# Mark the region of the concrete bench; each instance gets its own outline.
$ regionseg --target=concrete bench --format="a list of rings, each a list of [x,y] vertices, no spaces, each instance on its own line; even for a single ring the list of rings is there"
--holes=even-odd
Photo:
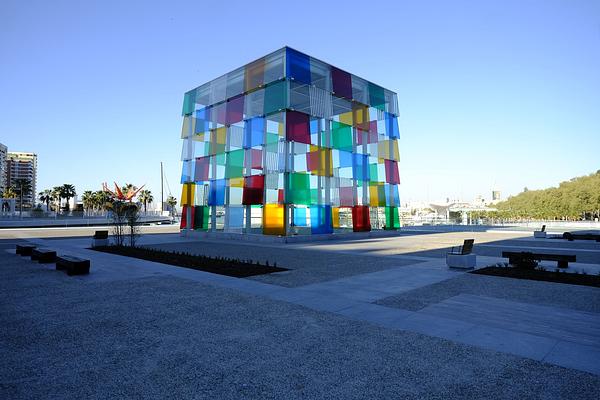
[[[103,230],[101,231],[95,231],[95,232],[92,238],[92,247],[104,246],[108,246],[108,232],[107,230]]]
[[[32,250],[36,248],[36,246],[34,245],[16,245],[16,254],[18,254],[22,256],[31,256]]]
[[[80,258],[66,255],[61,255],[56,260],[56,270],[64,270],[69,276],[78,275],[84,275],[89,274],[90,266],[90,260]]]
[[[48,249],[41,248],[37,248],[32,250],[31,256],[31,260],[36,260],[40,263],[51,263],[55,262],[56,258],[56,251],[55,251]]]
[[[450,252],[446,254],[446,263],[449,268],[464,269],[473,269],[476,265],[476,255],[472,253],[474,239],[465,239],[463,245],[456,249],[453,247]]]
[[[510,252],[502,251],[502,257],[509,259],[509,263],[517,265],[521,263],[531,261],[529,260],[536,261],[546,260],[551,261],[557,261],[558,268],[568,268],[568,262],[576,262],[576,255],[556,254],[535,253],[527,252]]]
[[[547,236],[546,230],[546,225],[543,225],[540,231],[534,231],[534,238],[546,238]]]

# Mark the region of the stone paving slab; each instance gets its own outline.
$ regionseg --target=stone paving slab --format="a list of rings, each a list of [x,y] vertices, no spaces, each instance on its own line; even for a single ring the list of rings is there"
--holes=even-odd
[[[599,375],[600,375],[600,349],[597,347],[588,346],[561,341],[543,358],[543,361],[554,364],[563,366],[567,368],[573,368]]]
[[[420,312],[436,316],[448,318],[520,332],[586,345],[600,346],[600,314],[518,302],[482,296],[478,296],[467,294],[461,294],[422,309]]]

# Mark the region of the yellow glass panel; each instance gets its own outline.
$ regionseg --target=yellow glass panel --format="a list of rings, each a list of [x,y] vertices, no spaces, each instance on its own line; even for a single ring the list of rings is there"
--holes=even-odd
[[[190,116],[185,116],[183,122],[181,134],[181,138],[185,138],[189,136],[190,136],[191,132],[193,133],[194,125],[194,119]]]
[[[399,153],[397,141],[396,139],[392,139],[392,151],[390,154],[390,140],[383,140],[378,143],[378,157],[380,160],[385,159],[399,161]]]
[[[180,203],[181,206],[195,205],[194,204],[195,184],[193,183],[184,183],[182,186],[182,193]]]
[[[377,185],[370,185],[369,188],[369,205],[372,206],[378,206],[379,202],[379,198],[378,187]]]
[[[368,130],[370,125],[369,108],[366,106],[355,104],[353,107],[353,112],[354,126],[364,130]]]
[[[244,178],[242,177],[238,177],[236,178],[231,178],[229,184],[230,187],[234,187],[243,188],[244,184]]]
[[[284,206],[277,204],[266,204],[263,208],[263,234],[272,235],[285,235],[284,212]]]
[[[223,144],[223,146],[226,142],[227,131],[226,127],[216,128],[216,135],[217,143],[219,144]]]
[[[339,222],[339,207],[332,207],[332,222],[333,228],[338,228],[340,227]]]
[[[347,125],[353,125],[353,115],[352,111],[348,111],[350,112],[344,113],[339,115],[339,122],[343,123]]]

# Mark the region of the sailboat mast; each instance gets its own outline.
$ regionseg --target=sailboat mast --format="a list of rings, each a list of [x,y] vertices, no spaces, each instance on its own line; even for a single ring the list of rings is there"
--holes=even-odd
[[[163,189],[163,164],[162,162],[160,163],[161,169],[161,213],[164,212],[164,206]]]

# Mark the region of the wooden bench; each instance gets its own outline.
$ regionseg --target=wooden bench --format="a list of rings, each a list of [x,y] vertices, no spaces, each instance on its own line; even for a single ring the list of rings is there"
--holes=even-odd
[[[36,260],[40,263],[51,263],[55,262],[56,258],[56,251],[55,251],[48,249],[41,248],[37,248],[32,250],[31,256],[31,260]]]
[[[22,256],[31,256],[32,250],[36,248],[36,246],[34,245],[16,245],[16,254],[18,254]]]
[[[598,242],[600,242],[600,234],[586,233],[580,233],[564,232],[563,235],[563,239],[565,239],[569,241],[578,240],[594,240]]]
[[[514,252],[502,251],[502,258],[509,258],[509,263],[517,265],[518,264],[528,260],[536,261],[537,262],[543,260],[554,261],[558,261],[558,268],[568,268],[568,262],[576,262],[576,255],[554,254],[535,253],[527,252]]]
[[[84,275],[89,274],[90,264],[90,260],[80,258],[66,255],[63,255],[56,258],[56,270],[65,270],[69,276],[78,275]]]

